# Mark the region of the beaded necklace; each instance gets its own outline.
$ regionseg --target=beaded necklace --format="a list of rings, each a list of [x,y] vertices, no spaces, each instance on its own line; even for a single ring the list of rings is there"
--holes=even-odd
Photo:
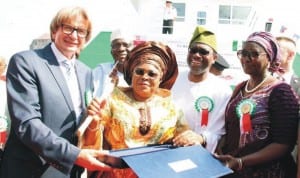
[[[247,82],[245,88],[245,92],[247,93],[251,93],[257,90],[268,78],[268,76],[266,77],[257,85],[255,85],[257,86],[250,90],[246,89],[248,88],[249,80]]]

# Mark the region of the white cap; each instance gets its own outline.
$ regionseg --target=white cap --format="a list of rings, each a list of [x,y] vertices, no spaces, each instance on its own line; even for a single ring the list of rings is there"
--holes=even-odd
[[[132,43],[134,39],[135,39],[133,34],[132,31],[131,31],[128,29],[117,29],[113,31],[112,32],[110,38],[110,42],[111,42],[116,39],[123,39],[129,43]]]

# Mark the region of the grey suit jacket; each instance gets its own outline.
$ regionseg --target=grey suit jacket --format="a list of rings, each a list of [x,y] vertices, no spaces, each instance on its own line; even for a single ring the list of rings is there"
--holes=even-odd
[[[10,134],[5,149],[1,169],[1,176],[7,178],[20,178],[47,177],[51,178],[70,177],[72,168],[80,150],[75,146],[77,143],[75,133],[80,121],[76,117],[68,87],[55,56],[49,44],[45,48],[37,50],[20,52],[12,56],[9,63],[7,74],[7,95],[9,111],[12,123],[12,130]],[[92,77],[91,70],[80,61],[76,61],[76,69],[82,101],[84,101],[84,93],[87,91],[92,91]],[[85,109],[85,104],[83,103],[81,108]]]

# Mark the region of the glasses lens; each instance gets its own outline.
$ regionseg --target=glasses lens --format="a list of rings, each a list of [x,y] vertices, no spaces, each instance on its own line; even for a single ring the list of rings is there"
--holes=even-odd
[[[149,71],[148,74],[148,76],[152,78],[156,78],[158,75],[158,74],[152,71]]]
[[[86,37],[88,35],[88,31],[84,29],[76,28],[73,27],[69,25],[63,24],[62,23],[62,27],[63,33],[64,33],[68,35],[72,34],[75,30],[76,31],[78,36],[82,38]]]
[[[208,55],[210,52],[208,50],[201,48],[190,48],[189,52],[193,54],[199,53],[201,55]]]
[[[136,75],[143,76],[146,72],[142,69],[136,69],[135,72]],[[155,78],[159,75],[151,70],[149,71],[148,71],[147,75],[152,78]]]
[[[73,27],[68,25],[62,24],[62,28],[64,33],[67,34],[71,34],[73,31]]]
[[[248,52],[250,53],[250,57],[253,58],[258,58],[258,57],[260,53],[256,51],[250,51],[252,52]]]
[[[136,69],[135,72],[136,76],[137,75],[143,76],[144,74],[144,70],[142,69]]]
[[[258,57],[260,53],[256,51],[251,51],[243,50],[239,50],[237,53],[237,54],[239,58],[244,57],[248,57],[252,59],[254,59]]]
[[[80,37],[86,37],[88,33],[87,30],[83,29],[77,29],[77,35]],[[76,30],[75,28],[74,30]]]
[[[249,52],[245,50],[242,50],[241,53],[242,57],[251,57]]]

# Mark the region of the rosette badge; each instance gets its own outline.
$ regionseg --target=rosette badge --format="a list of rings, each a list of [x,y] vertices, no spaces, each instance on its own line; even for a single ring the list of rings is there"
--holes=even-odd
[[[5,145],[7,134],[6,136],[7,132],[8,126],[8,121],[6,117],[4,116],[0,116],[0,148],[3,149],[4,143]]]
[[[240,128],[242,133],[246,133],[252,131],[251,116],[255,112],[256,106],[256,104],[254,100],[250,99],[248,99],[240,101],[236,108],[236,111],[237,115],[240,119]]]
[[[202,127],[206,127],[208,123],[209,112],[211,112],[213,110],[214,106],[213,100],[210,98],[206,96],[202,96],[198,98],[195,103],[195,109],[199,112],[201,112],[201,117],[200,115],[201,119],[200,117],[201,125]]]

